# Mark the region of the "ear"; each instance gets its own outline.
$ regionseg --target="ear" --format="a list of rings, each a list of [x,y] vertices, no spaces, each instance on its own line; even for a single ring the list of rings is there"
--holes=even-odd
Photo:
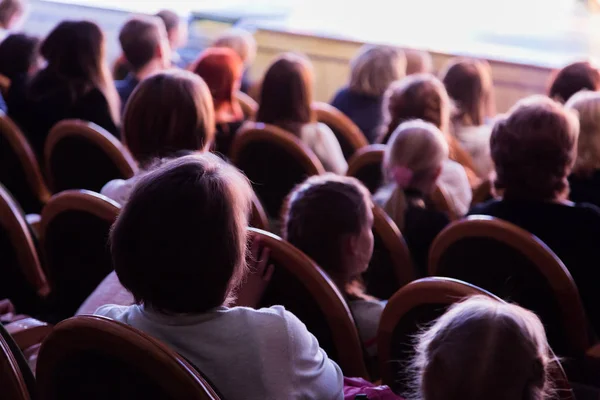
[[[358,242],[359,238],[356,235],[348,234],[342,238],[341,243],[341,249],[343,253],[341,254],[346,254],[354,256],[357,252],[358,246]]]

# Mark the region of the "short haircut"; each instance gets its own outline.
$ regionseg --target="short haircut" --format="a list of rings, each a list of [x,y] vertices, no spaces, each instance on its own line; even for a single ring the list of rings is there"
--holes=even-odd
[[[162,20],[168,34],[170,34],[172,30],[178,27],[181,22],[180,17],[174,12],[170,10],[160,10],[155,16]]]
[[[565,108],[560,104],[544,96],[532,96],[518,102],[505,117],[497,121],[493,129],[490,141],[492,159],[495,165],[497,176],[495,184],[496,188],[504,191],[504,197],[542,201],[555,200],[568,191],[567,177],[576,158],[576,147],[579,131],[579,123],[575,114]]]
[[[600,169],[600,92],[582,91],[572,96],[566,104],[565,107],[576,111],[580,122],[580,130],[577,149],[577,158],[572,172],[577,176],[590,177],[596,170]]]
[[[597,68],[588,61],[577,62],[567,65],[556,73],[549,89],[548,96],[553,99],[562,103],[566,103],[572,95],[582,90],[588,90],[595,91],[600,90],[600,73]]]
[[[497,400],[514,399],[543,400],[548,399],[552,388],[550,373],[553,359],[542,322],[534,313],[516,305],[509,304],[483,296],[475,296],[454,305],[417,338],[415,358],[411,369],[415,373],[413,398],[432,400],[455,399],[476,399]]]
[[[123,286],[131,292],[136,302],[154,310],[169,314],[182,314],[203,313],[215,307],[227,304],[233,290],[244,276],[246,269],[245,258],[248,217],[251,205],[252,190],[248,181],[237,169],[210,153],[182,157],[169,162],[141,177],[136,184],[129,200],[122,210],[110,233],[110,243],[115,270]]]
[[[25,5],[25,0],[0,0],[0,26],[4,28],[9,28],[9,24],[14,17],[24,13]]]
[[[122,133],[124,142],[136,160],[144,167],[150,164],[157,158],[169,157],[182,150],[199,151],[207,149],[213,142],[215,131],[215,121],[213,105],[209,89],[203,80],[192,72],[179,70],[170,70],[153,75],[140,83],[129,99],[124,112]]]
[[[406,58],[401,50],[388,46],[384,46],[364,45],[351,62],[351,73],[349,87],[350,90],[357,93],[378,97],[383,95],[391,83],[404,77],[406,69]]]
[[[251,65],[256,56],[257,49],[257,45],[253,35],[249,32],[243,29],[237,28],[232,28],[227,30],[217,37],[213,44],[214,47],[222,47],[229,48],[236,52],[242,61],[246,66]]]
[[[156,57],[157,53],[157,48],[161,47],[161,41],[166,40],[166,31],[162,26],[160,20],[154,17],[144,16],[136,16],[127,21],[120,31],[119,39],[123,52],[124,56],[135,72],[140,70]]]
[[[432,57],[430,53],[426,51],[417,50],[413,49],[405,49],[404,51],[406,58],[407,62],[406,71],[406,75],[409,75],[425,73],[433,73],[434,71],[433,61]]]
[[[298,185],[289,195],[284,205],[282,213],[282,234],[285,239],[305,253],[327,272],[332,273],[343,273],[341,242],[347,234],[358,235],[367,223],[368,219],[368,210],[373,207],[369,192],[361,182],[354,178],[338,176],[333,174],[309,177],[304,183]]]
[[[37,63],[40,56],[39,51],[39,47],[41,42],[39,38],[23,34],[11,34],[0,43],[0,73],[10,79],[14,79],[20,76],[25,75],[30,71],[31,67]]]

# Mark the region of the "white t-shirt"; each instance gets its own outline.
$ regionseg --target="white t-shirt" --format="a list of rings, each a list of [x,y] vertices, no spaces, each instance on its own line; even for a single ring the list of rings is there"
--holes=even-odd
[[[303,126],[300,134],[300,138],[303,143],[312,150],[323,165],[326,171],[335,173],[341,175],[345,174],[348,166],[343,154],[340,144],[332,130],[326,125],[322,123],[311,123]]]
[[[446,160],[442,165],[441,173],[438,179],[438,183],[444,190],[449,197],[450,205],[453,211],[458,217],[462,217],[469,211],[472,199],[472,192],[467,175],[464,168],[457,162],[450,160]]]
[[[113,200],[119,204],[123,206],[128,201],[131,194],[133,190],[134,186],[138,179],[139,175],[137,175],[126,180],[120,179],[115,179],[110,181],[103,186],[100,193],[105,196]]]
[[[472,159],[478,176],[482,179],[487,179],[494,170],[494,166],[491,157],[490,140],[492,129],[492,127],[487,125],[482,125],[478,126],[457,126],[455,134],[460,144],[470,155]]]
[[[343,376],[340,369],[319,346],[318,342],[301,321],[280,305],[258,310],[242,307],[220,307],[200,315],[169,316],[145,309],[140,305],[126,306],[107,305],[99,308],[95,314],[108,317],[136,328],[166,343],[198,368],[208,379],[225,399],[233,400],[300,399],[343,399]]]

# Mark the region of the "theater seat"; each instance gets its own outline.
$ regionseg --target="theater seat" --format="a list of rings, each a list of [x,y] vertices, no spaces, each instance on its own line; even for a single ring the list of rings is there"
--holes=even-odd
[[[326,103],[320,102],[312,102],[312,108],[315,113],[317,121],[326,124],[333,132],[338,140],[345,158],[348,160],[359,150],[369,145],[369,144],[364,134],[357,125],[338,109]]]

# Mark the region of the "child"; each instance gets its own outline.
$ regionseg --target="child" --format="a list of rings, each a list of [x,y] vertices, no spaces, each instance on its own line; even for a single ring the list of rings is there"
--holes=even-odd
[[[132,293],[137,304],[130,306],[103,305],[96,313],[130,325],[166,343],[197,367],[227,400],[253,400],[295,398],[341,400],[343,376],[339,368],[320,347],[316,339],[296,317],[279,306],[257,310],[244,307],[228,307],[235,298],[234,292],[250,267],[256,271],[243,286],[245,291],[252,278],[259,279],[254,285],[264,285],[268,278],[258,278],[270,270],[266,266],[267,257],[264,251],[258,262],[246,266],[247,229],[252,193],[248,180],[237,170],[214,155],[208,153],[182,157],[167,163],[139,179],[128,202],[121,211],[111,233],[110,242],[115,270],[123,286]],[[250,259],[258,259],[256,252]]]
[[[415,379],[415,398],[425,400],[459,399],[464,400],[540,400],[549,399],[548,390],[551,384],[547,375],[552,358],[542,323],[535,314],[518,306],[500,302],[483,296],[476,296],[453,306],[427,330],[419,336],[414,363]]]
[[[354,316],[361,339],[369,355],[376,356],[376,339],[379,322],[385,303],[367,295],[358,280],[368,267],[373,251],[374,240],[372,232],[373,222],[372,204],[368,190],[355,178],[327,175],[309,177],[305,182],[297,186],[288,197],[282,214],[283,237],[314,260],[329,276],[344,295]]]
[[[448,218],[445,214],[431,209],[427,201],[428,196],[433,193],[444,163],[448,157],[448,146],[441,131],[432,124],[419,120],[414,120],[401,124],[393,133],[385,151],[383,166],[383,174],[387,182],[374,196],[374,201],[383,208],[394,221],[402,233],[408,245],[416,265],[422,276],[426,276],[429,247],[437,235],[449,222]]]

